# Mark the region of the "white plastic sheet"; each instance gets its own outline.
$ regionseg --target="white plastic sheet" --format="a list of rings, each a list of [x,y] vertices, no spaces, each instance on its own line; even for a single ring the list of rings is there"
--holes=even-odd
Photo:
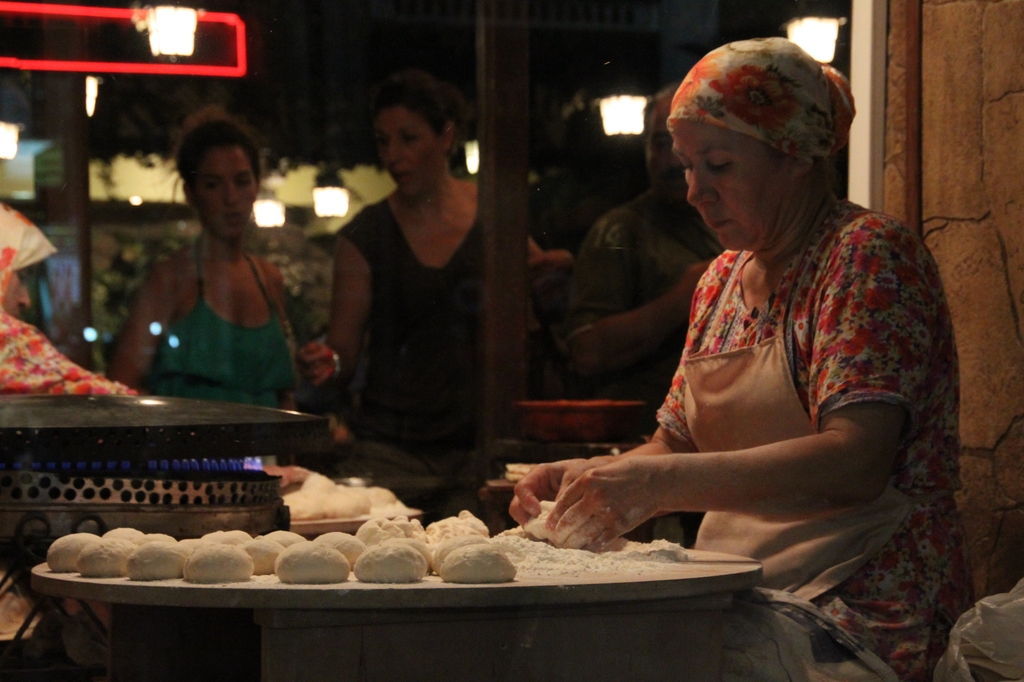
[[[951,632],[949,647],[939,662],[935,671],[934,682],[995,682],[1003,680],[1017,681],[1024,680],[1024,579],[1009,592],[983,598],[970,610],[961,616]]]

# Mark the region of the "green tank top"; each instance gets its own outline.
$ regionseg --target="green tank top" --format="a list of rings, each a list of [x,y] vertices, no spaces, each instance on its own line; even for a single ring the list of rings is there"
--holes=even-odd
[[[197,304],[189,313],[162,331],[160,344],[147,383],[151,392],[155,395],[216,400],[274,407],[279,405],[279,391],[294,388],[295,380],[287,336],[252,259],[246,256],[270,312],[270,319],[263,325],[253,328],[237,325],[225,320],[215,313],[205,301],[203,280],[197,242],[196,254],[199,291]]]

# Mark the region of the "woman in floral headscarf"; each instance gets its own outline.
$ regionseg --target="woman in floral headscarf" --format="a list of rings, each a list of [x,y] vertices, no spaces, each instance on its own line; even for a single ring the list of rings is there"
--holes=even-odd
[[[21,309],[29,305],[30,298],[18,272],[44,260],[56,250],[37,227],[21,214],[8,206],[0,202],[0,298],[2,302],[0,313],[0,394],[120,394],[133,393],[127,387],[82,369],[57,351],[41,332],[33,326],[18,319]]]
[[[764,586],[809,601],[907,680],[926,680],[945,647],[949,628],[972,600],[963,532],[953,498],[958,481],[958,366],[949,312],[936,265],[918,235],[894,219],[835,198],[831,157],[846,144],[854,107],[846,79],[784,39],[772,38],[733,43],[712,51],[695,66],[676,93],[668,123],[689,184],[689,199],[727,250],[706,272],[695,294],[687,342],[653,442],[621,457],[569,461],[538,467],[518,485],[511,512],[522,522],[540,513],[539,499],[557,499],[547,526],[564,545],[577,546],[606,542],[656,514],[685,510],[707,510],[696,547],[754,557],[764,565]]]

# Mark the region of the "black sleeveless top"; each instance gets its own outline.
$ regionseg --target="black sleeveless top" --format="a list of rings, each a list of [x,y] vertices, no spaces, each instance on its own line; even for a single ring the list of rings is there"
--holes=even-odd
[[[416,258],[386,201],[366,207],[340,234],[351,241],[369,263],[372,277],[372,302],[368,325],[366,382],[353,426],[358,437],[406,446],[433,445],[472,448],[475,437],[475,421],[478,308],[481,276],[481,228],[476,222],[444,267],[427,267]]]

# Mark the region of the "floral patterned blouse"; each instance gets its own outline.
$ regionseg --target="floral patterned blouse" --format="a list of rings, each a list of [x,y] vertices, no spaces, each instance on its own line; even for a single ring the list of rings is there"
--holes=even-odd
[[[688,356],[728,352],[782,334],[797,392],[814,427],[830,411],[855,403],[878,401],[904,406],[908,417],[889,483],[910,496],[931,495],[913,511],[888,544],[854,576],[814,600],[892,665],[901,679],[926,680],[945,647],[948,630],[973,599],[962,528],[951,493],[959,487],[958,372],[952,325],[937,266],[920,238],[896,220],[847,202],[838,202],[811,238],[803,254],[788,267],[776,292],[762,310],[746,310],[738,285],[728,300],[717,300],[752,255],[747,252],[726,252],[711,265],[694,295],[688,336],[681,363],[658,418],[663,428],[692,443],[684,410],[685,381],[682,370]],[[718,328],[711,324],[717,306],[723,306]]]
[[[69,360],[58,351],[38,329],[0,310],[0,394],[135,394],[125,386],[83,369]]]

